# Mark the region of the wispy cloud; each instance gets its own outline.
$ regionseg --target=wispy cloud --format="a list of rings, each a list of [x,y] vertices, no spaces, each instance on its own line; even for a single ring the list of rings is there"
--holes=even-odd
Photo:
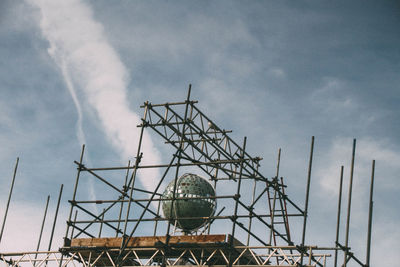
[[[44,213],[45,202],[43,198],[43,203],[39,203],[13,202],[10,205],[10,209],[6,224],[5,229],[0,248],[2,252],[21,251],[32,251],[36,250],[39,238],[39,235]],[[46,218],[43,235],[41,240],[40,251],[47,250],[49,244],[52,225],[54,221],[55,204],[56,200],[52,199],[48,211]],[[54,237],[52,243],[52,249],[62,246],[62,237],[65,232],[65,228],[60,219],[58,219],[56,225]],[[60,209],[58,216],[58,218],[65,218],[67,214],[66,210]],[[5,214],[2,206],[0,209],[1,214]]]
[[[120,154],[122,163],[136,156],[139,133],[136,125],[141,123],[140,117],[130,110],[127,100],[126,90],[129,78],[128,72],[115,51],[106,38],[101,24],[94,20],[92,12],[88,5],[78,0],[56,2],[48,0],[32,1],[27,1],[39,8],[41,16],[40,25],[43,35],[48,41],[50,45],[49,51],[56,63],[61,69],[65,80],[70,91],[78,112],[78,138],[84,141],[83,131],[81,126],[82,112],[73,85],[82,90],[87,101],[94,110],[109,141]],[[142,149],[144,156],[142,163],[159,162],[160,157],[149,136],[146,132],[143,137],[143,145]],[[141,175],[147,179],[140,179],[147,189],[153,188],[159,173],[155,170],[149,170]]]
[[[281,68],[275,67],[276,68],[272,68],[267,72],[271,75],[276,78],[281,79],[286,77],[286,75],[285,71]]]
[[[369,182],[369,178],[371,174],[371,163],[374,158],[376,160],[378,169],[380,175],[385,174],[386,179],[378,184],[381,186],[388,188],[393,188],[393,186],[398,186],[395,180],[396,175],[394,174],[400,169],[396,162],[400,162],[400,155],[397,151],[393,151],[384,141],[378,141],[365,137],[357,140],[357,147],[355,163],[355,176],[356,180],[361,179],[360,186],[367,189]],[[324,159],[324,163],[318,168],[316,175],[319,178],[320,184],[325,193],[336,196],[338,192],[339,171],[342,164],[346,167],[346,176],[350,169],[352,142],[350,138],[336,138]]]

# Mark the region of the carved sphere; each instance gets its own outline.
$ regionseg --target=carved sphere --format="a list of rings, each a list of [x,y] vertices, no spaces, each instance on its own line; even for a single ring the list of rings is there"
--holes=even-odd
[[[175,180],[173,180],[169,183],[164,192],[162,198],[164,199],[162,203],[162,208],[165,218],[167,218],[171,224],[183,230],[184,232],[188,233],[197,229],[205,225],[209,220],[203,217],[209,217],[214,215],[216,207],[215,191],[210,183],[203,178],[195,174],[186,173],[176,180],[175,201],[173,201],[173,206],[171,210]]]

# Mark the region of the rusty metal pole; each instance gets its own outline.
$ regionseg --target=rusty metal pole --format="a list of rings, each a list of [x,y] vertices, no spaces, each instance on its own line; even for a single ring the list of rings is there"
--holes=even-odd
[[[371,179],[370,192],[369,206],[368,233],[367,242],[366,261],[366,267],[369,267],[370,265],[370,258],[371,238],[372,225],[373,205],[373,196],[374,182],[375,164],[375,160],[373,160],[372,163]]]
[[[14,172],[11,186],[7,203],[5,214],[3,220],[2,226],[0,234],[0,244],[3,234],[7,217],[9,207],[13,190],[17,170],[19,161],[19,157],[17,157],[16,164],[14,170]]]
[[[307,182],[306,195],[305,203],[304,218],[303,225],[302,240],[301,245],[302,249],[301,256],[301,266],[303,263],[303,258],[304,254],[303,249],[305,241],[306,227],[307,220],[308,214],[308,209],[309,195],[311,178],[312,162],[313,158],[314,142],[315,137],[313,135],[312,137],[311,144],[309,161],[308,174]],[[311,257],[311,255],[308,256]]]
[[[343,266],[346,267],[347,265],[348,246],[349,236],[350,219],[351,211],[352,190],[353,181],[354,165],[355,157],[356,143],[356,139],[353,139],[352,159],[351,162],[350,180],[349,184],[348,203],[347,214],[346,233],[345,242],[344,261]]]
[[[339,237],[340,219],[341,211],[341,202],[342,194],[343,178],[344,166],[341,166],[340,176],[339,193],[338,203],[337,220],[336,235],[335,246],[336,248],[338,247]],[[334,267],[337,267],[337,261],[338,251],[337,249],[335,250]]]

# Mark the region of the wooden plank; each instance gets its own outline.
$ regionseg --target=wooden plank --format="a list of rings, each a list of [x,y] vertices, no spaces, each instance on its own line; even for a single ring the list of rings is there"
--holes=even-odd
[[[71,240],[71,247],[96,247],[117,248],[121,247],[122,237],[111,237],[107,238],[79,238]],[[229,241],[227,235],[205,235],[191,236],[185,235],[187,236],[171,236],[169,242],[171,244],[178,244],[182,243],[197,244],[222,243]],[[145,236],[143,237],[132,237],[129,241],[127,247],[155,247],[157,243],[166,243],[166,236]]]

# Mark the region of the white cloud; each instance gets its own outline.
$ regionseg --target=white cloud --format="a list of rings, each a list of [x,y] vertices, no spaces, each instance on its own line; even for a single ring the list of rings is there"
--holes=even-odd
[[[323,80],[323,86],[314,91],[311,96],[313,103],[319,107],[325,112],[330,114],[335,113],[342,112],[346,110],[352,110],[357,109],[358,105],[354,98],[351,97],[347,92],[348,86],[346,82],[334,77],[325,77]]]
[[[372,160],[376,159],[376,167],[380,177],[385,177],[385,179],[377,178],[378,179],[382,179],[379,183],[380,186],[387,188],[392,188],[400,186],[395,180],[396,178],[396,173],[400,172],[400,166],[396,163],[400,162],[400,153],[391,149],[389,145],[383,140],[378,141],[368,138],[361,138],[357,140],[356,150],[354,178],[357,183],[365,189],[369,184],[371,173],[371,168]],[[325,156],[322,164],[316,171],[316,175],[320,181],[320,185],[325,193],[336,196],[338,192],[339,174],[340,166],[345,165],[345,177],[348,177],[350,170],[350,166],[352,146],[352,140],[348,138],[338,138],[333,141],[332,146]]]
[[[134,46],[134,52],[136,57],[147,57],[161,59],[167,58],[174,63],[187,60],[187,57],[200,54],[205,55],[206,60],[217,55],[223,55],[228,60],[236,54],[236,50],[227,51],[234,46],[246,45],[249,49],[259,47],[258,41],[250,32],[245,24],[239,18],[227,21],[222,19],[198,14],[192,14],[190,18],[183,23],[180,20],[178,24],[170,23],[164,23],[164,19],[168,20],[168,16],[164,17],[162,15],[159,17],[155,16],[151,18],[145,17],[147,23],[138,23],[129,27],[129,36],[123,39],[117,41],[120,45],[125,46],[131,50]],[[120,25],[123,30],[126,25]],[[124,20],[123,24],[126,24]]]
[[[3,252],[28,251],[35,251],[37,246],[44,212],[44,201],[43,206],[26,202],[20,203],[15,201],[11,203],[3,235],[1,242],[0,249]],[[40,245],[40,250],[45,252],[48,248],[51,231],[53,225],[56,199],[51,199],[50,202],[43,234]],[[52,244],[52,250],[62,246],[63,239],[62,237],[65,232],[65,224],[62,223],[62,218],[66,218],[66,212],[60,209],[54,234]],[[1,217],[4,213],[3,207],[1,207]]]
[[[74,0],[58,2],[48,0],[28,1],[39,8],[41,16],[40,27],[44,36],[50,43],[49,53],[65,74],[70,74],[74,85],[83,91],[87,101],[95,112],[108,139],[121,156],[121,162],[125,163],[127,159],[135,157],[139,138],[139,132],[136,126],[141,123],[140,117],[129,109],[126,93],[126,88],[129,80],[128,72],[117,54],[104,35],[102,26],[94,20],[92,12],[88,5],[78,0]],[[143,137],[143,144],[142,149],[144,156],[142,163],[146,164],[160,162],[159,154],[146,132]],[[158,171],[149,169],[142,173],[141,181],[147,189],[152,189],[158,178]]]
[[[391,251],[397,251],[400,247],[400,232],[398,228],[398,222],[392,221],[381,221],[375,220],[378,221],[373,227],[373,231],[371,239],[372,244],[371,253],[371,266],[389,266],[398,261],[398,257],[397,253],[391,253]]]
[[[273,76],[276,78],[285,78],[286,76],[286,75],[285,71],[281,68],[275,67],[276,68],[271,68],[268,72]]]

